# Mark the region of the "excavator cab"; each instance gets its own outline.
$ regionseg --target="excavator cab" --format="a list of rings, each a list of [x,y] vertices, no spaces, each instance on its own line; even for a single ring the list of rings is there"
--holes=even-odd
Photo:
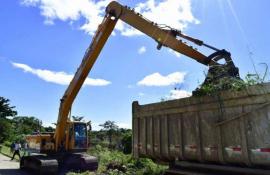
[[[77,152],[86,151],[88,146],[88,142],[87,137],[88,139],[87,128],[87,124],[83,122],[72,122],[70,123],[69,132],[69,141],[65,142],[69,144],[69,150],[75,151]]]
[[[74,136],[75,140],[74,138],[74,148],[77,149],[87,149],[87,125],[84,123],[74,123],[74,134],[75,132]]]

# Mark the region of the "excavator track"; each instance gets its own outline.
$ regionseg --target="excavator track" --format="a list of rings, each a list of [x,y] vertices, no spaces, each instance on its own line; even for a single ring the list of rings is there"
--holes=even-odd
[[[23,156],[20,162],[20,169],[23,169],[28,170],[34,173],[35,174],[41,175],[42,174],[58,174],[58,163],[57,159],[52,158],[44,155],[33,155],[29,156]]]
[[[97,170],[98,166],[98,160],[96,157],[89,155],[86,153],[69,153],[71,154],[66,154],[63,158],[62,162],[61,164],[59,160],[59,162],[62,167],[62,169],[74,170],[85,171],[90,170],[88,171],[93,171]]]
[[[29,170],[29,171],[39,175],[52,174],[58,174],[65,173],[69,171],[93,171],[97,170],[98,166],[98,160],[96,157],[88,155],[87,153],[67,153],[63,154],[57,154],[48,156],[44,155],[36,155],[26,156],[21,159],[20,164],[20,168],[22,169]]]

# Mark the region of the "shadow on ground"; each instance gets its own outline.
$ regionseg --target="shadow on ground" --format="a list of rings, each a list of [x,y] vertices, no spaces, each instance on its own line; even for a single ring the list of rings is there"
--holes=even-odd
[[[0,175],[28,175],[30,174],[26,172],[18,169],[0,169]]]

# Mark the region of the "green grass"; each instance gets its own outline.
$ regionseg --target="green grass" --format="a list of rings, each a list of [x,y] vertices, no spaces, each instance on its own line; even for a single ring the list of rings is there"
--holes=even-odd
[[[96,173],[87,171],[87,172],[80,173],[70,172],[66,175],[96,175]]]
[[[90,154],[98,157],[99,159],[99,167],[97,171],[98,172],[91,172],[75,173],[71,172],[67,174],[70,175],[100,175],[104,174],[109,175],[135,175],[133,174],[140,175],[157,175],[162,174],[162,172],[168,167],[156,164],[151,160],[149,159],[135,159],[129,154],[123,154],[122,152],[114,150],[110,150],[106,148],[104,148],[98,145],[93,149],[89,152]],[[10,157],[14,154],[10,152],[10,148],[4,145],[0,145],[1,149],[0,148],[0,153],[6,156]],[[16,155],[14,160],[19,161],[18,155],[17,157]],[[21,155],[23,155],[23,153],[21,150]]]
[[[2,145],[0,145],[0,153],[6,156],[11,158],[13,155],[14,154],[10,152],[10,148],[6,146]],[[13,158],[17,161],[19,161],[19,157],[17,155]],[[24,152],[20,151],[20,155],[23,155],[23,153]]]
[[[96,146],[96,147],[89,151],[89,154],[98,157],[99,161],[99,166],[97,172],[92,173],[94,172],[75,173],[71,172],[67,174],[70,175],[122,175],[159,175],[163,173],[168,167],[167,166],[159,165],[153,162],[152,160],[144,158],[137,159],[133,158],[131,154],[125,154],[119,151],[115,150],[110,150],[99,145]]]

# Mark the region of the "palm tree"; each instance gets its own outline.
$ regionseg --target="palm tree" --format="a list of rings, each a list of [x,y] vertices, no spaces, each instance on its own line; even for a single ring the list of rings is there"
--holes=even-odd
[[[73,121],[81,121],[84,117],[85,116],[72,116]]]

